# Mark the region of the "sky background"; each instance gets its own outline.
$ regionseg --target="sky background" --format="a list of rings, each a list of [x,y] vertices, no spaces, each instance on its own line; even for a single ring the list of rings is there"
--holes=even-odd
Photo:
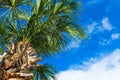
[[[82,41],[73,41],[68,45],[68,49],[66,49],[63,51],[58,55],[54,55],[51,57],[47,59],[45,59],[45,62],[49,63],[55,66],[58,71],[59,71],[59,75],[57,75],[58,79],[59,80],[120,80],[120,75],[119,77],[120,71],[120,0],[79,0],[82,2],[81,11],[79,18],[80,18],[79,24],[84,27],[85,30],[88,36],[88,38],[81,42]]]

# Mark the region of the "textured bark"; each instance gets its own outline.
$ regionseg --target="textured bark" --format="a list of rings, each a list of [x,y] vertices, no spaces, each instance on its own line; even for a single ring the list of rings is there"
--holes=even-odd
[[[15,39],[13,44],[12,42],[10,45],[7,45],[8,51],[7,51],[2,55],[0,57],[1,64],[0,65],[0,78],[1,76],[0,80],[31,80],[33,76],[33,74],[29,72],[30,69],[43,66],[44,65],[40,65],[36,64],[36,62],[42,60],[42,58],[38,58],[35,56],[32,55],[36,52],[35,51],[32,47],[30,47],[29,41],[28,43],[27,39],[22,40],[24,41],[19,42],[18,43]]]

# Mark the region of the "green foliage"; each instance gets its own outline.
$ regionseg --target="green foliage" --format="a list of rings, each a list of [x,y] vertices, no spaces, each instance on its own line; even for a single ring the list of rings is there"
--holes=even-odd
[[[0,45],[3,46],[3,45],[13,41],[15,36],[19,41],[25,38],[28,38],[29,42],[30,42],[32,47],[35,48],[36,51],[38,56],[45,55],[50,56],[48,55],[52,55],[52,53],[56,53],[57,52],[62,50],[60,49],[64,49],[70,39],[80,39],[86,38],[86,36],[84,30],[79,26],[77,21],[76,18],[77,14],[80,14],[76,11],[80,9],[80,3],[73,0],[2,0],[2,2],[0,2],[0,12],[2,13],[0,16],[0,43],[2,40],[3,44]],[[50,71],[51,66],[44,66],[44,68],[36,69],[35,74],[40,74],[43,79],[40,80],[49,80],[51,79],[47,77],[50,76],[52,77],[50,78],[54,78],[51,72]],[[44,71],[47,71],[45,74]],[[71,38],[68,37],[70,36]]]
[[[48,64],[45,64],[44,66],[36,68],[31,70],[34,74],[34,80],[57,80],[55,76],[55,75],[57,72],[53,66]],[[39,75],[41,76],[38,76]]]
[[[0,48],[0,54],[2,54],[3,50],[4,49]]]

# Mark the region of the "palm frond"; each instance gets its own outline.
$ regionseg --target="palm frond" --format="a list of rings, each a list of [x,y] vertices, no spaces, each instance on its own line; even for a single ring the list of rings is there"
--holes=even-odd
[[[79,36],[79,38],[84,38],[85,36],[85,34],[82,28],[79,26],[77,25],[76,27],[77,22],[75,22],[75,14],[73,17],[73,15],[75,11],[74,9],[78,9],[76,8],[79,7],[80,3],[74,1],[66,0],[61,1],[51,0],[44,0],[46,1],[39,0],[41,1],[37,0],[39,1],[33,6],[33,13],[30,19],[28,20],[27,27],[28,32],[27,36],[31,43],[33,47],[37,50],[39,54],[46,53],[44,54],[48,55],[56,51],[60,51],[64,46],[68,40],[67,36],[64,35],[68,34],[71,35],[71,38],[75,38],[75,36]]]
[[[31,71],[33,72],[35,77],[34,76],[34,80],[56,80],[58,79],[54,76],[58,73],[57,72],[53,66],[48,64],[46,64],[42,66],[34,69]],[[41,76],[38,76],[39,75]]]

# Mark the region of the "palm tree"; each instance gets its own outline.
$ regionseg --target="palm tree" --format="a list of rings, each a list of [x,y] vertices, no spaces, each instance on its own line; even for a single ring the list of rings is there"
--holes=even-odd
[[[16,69],[15,65],[3,65],[6,59],[8,60],[8,58],[5,58],[12,50],[15,51],[16,51],[17,48],[20,49],[20,45],[18,48],[17,46],[20,44],[17,44],[15,47],[16,42],[19,43],[23,43],[22,46],[23,45],[27,47],[25,48],[24,46],[25,52],[19,51],[20,52],[16,52],[19,53],[21,52],[22,54],[16,55],[21,56],[22,56],[22,61],[24,61],[24,54],[25,55],[29,55],[27,57],[32,56],[30,57],[36,56],[35,59],[39,59],[37,61],[40,59],[36,57],[41,57],[45,55],[48,56],[52,55],[52,54],[62,50],[63,49],[64,49],[67,44],[67,41],[70,41],[72,37],[72,39],[82,39],[86,37],[84,32],[83,30],[78,24],[76,19],[77,11],[79,8],[80,3],[76,2],[73,0],[0,0],[0,40],[1,46],[0,44],[1,50],[0,48],[1,53],[5,53],[6,54],[2,54],[1,61],[1,67],[4,66],[4,67],[8,66],[6,69],[7,70],[11,69],[11,66],[15,66],[12,68]],[[22,72],[27,74],[34,73],[34,80],[40,79],[41,80],[48,80],[52,79],[54,80],[56,79],[54,75],[56,72],[52,66],[50,65],[42,65],[36,66],[33,68],[29,68],[26,73],[25,67],[30,67],[29,65],[22,67],[25,69],[21,71],[21,68],[23,64],[19,65],[19,67],[21,67],[13,72],[13,75],[15,71],[16,72],[18,73]],[[29,51],[29,47],[31,47],[33,51],[34,49],[36,54],[30,55],[27,54],[31,54],[26,52]],[[6,49],[5,45],[9,44],[10,43],[11,47],[8,47],[8,49]],[[18,60],[12,59],[13,63],[17,63]],[[1,68],[0,70],[3,72],[5,71],[5,68]],[[29,63],[29,59],[27,59],[26,62],[24,62],[25,64]],[[37,65],[36,60],[33,65],[30,66],[32,66]],[[13,53],[11,59],[17,53]],[[14,48],[12,49],[13,46],[12,46],[14,43]],[[27,43],[25,43],[26,41],[27,39]],[[29,46],[26,45],[30,44],[29,45]],[[0,75],[2,77],[1,75],[3,74]]]

